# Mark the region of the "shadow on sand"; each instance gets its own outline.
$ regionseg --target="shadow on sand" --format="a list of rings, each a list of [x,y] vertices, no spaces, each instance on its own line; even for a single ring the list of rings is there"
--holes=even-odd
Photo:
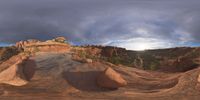
[[[23,71],[24,75],[26,79],[26,80],[30,81],[33,77],[35,73],[36,67],[37,66],[35,61],[31,59],[29,59],[25,61]]]
[[[64,71],[63,76],[69,84],[80,90],[85,91],[91,91],[96,92],[94,91],[98,92],[113,91],[111,90],[105,89],[98,86],[97,85],[96,81],[97,77],[101,72],[102,71],[96,71],[80,72],[71,72],[67,71],[69,72],[65,72]]]

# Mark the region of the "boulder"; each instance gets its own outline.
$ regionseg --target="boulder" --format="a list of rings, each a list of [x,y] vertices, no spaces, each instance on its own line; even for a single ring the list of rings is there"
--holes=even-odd
[[[94,61],[91,59],[85,59],[86,63],[92,63]]]
[[[9,85],[18,86],[22,86],[28,83],[28,82],[33,76],[35,71],[35,67],[36,65],[34,61],[29,59],[29,57],[23,57],[21,58],[14,64],[6,69],[0,73],[0,83],[9,84]]]
[[[113,68],[107,67],[109,68],[105,69],[105,71],[100,74],[97,78],[97,85],[104,88],[112,89],[116,89],[120,87],[126,86],[127,84],[126,80],[123,79],[121,75],[112,69]]]
[[[197,80],[200,84],[200,73]]]
[[[58,37],[53,40],[56,42],[64,43],[66,40],[66,38],[65,37]]]
[[[73,61],[74,60],[82,63],[92,63],[94,61],[91,59],[87,58],[83,58],[75,54],[72,56]]]

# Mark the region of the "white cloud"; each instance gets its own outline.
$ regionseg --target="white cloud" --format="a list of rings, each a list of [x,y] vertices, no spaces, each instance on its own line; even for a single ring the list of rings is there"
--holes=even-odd
[[[168,48],[173,47],[175,43],[174,44],[171,40],[171,42],[167,40],[162,40],[150,38],[131,38],[133,39],[124,40],[112,41],[108,42],[105,44],[103,45],[108,45],[122,47],[127,49],[128,50],[142,50],[151,49],[164,48]]]
[[[64,36],[68,37],[68,39],[76,44],[101,44],[114,45],[127,48],[128,49],[140,50],[145,49],[165,48],[184,45],[187,42],[193,42],[200,43],[200,27],[200,15],[199,11],[200,7],[200,3],[199,0],[122,0],[60,0],[49,0],[35,1],[19,0],[15,1],[3,0],[0,3],[0,42],[11,43],[21,40],[32,38],[41,39],[43,40],[50,39],[57,36]]]

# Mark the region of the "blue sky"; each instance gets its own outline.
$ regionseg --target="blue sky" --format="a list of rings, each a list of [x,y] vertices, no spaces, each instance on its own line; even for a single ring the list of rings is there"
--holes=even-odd
[[[34,0],[19,0],[15,1],[1,0],[0,3],[0,45],[11,44],[21,40],[32,39],[37,39],[42,40],[51,39],[58,36],[63,36],[67,37],[72,44],[76,44],[85,45],[83,44],[109,45],[122,47],[133,50],[135,50],[165,48],[185,46],[200,46],[200,27],[199,29],[200,23],[200,1],[198,0],[42,0],[38,1]]]
[[[0,42],[0,47],[3,47],[13,45],[13,44],[1,43]]]

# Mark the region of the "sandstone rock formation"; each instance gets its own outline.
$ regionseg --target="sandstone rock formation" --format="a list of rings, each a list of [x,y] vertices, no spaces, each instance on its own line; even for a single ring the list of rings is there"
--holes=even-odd
[[[9,84],[9,85],[18,86],[22,86],[28,83],[28,82],[33,76],[35,71],[35,67],[36,65],[34,61],[29,59],[30,58],[25,56],[23,57],[14,64],[0,73],[0,83]]]
[[[39,43],[41,41],[33,39],[30,39],[26,41],[21,41],[17,42],[15,46],[18,48],[22,49],[23,48],[28,45],[36,43]]]
[[[25,49],[25,51],[36,52],[40,52],[38,51],[43,52],[54,52],[61,53],[70,51],[70,45],[66,44],[56,43],[48,43],[50,44],[46,43],[39,43],[41,44],[36,44],[27,46]]]
[[[70,50],[70,45],[64,42],[67,40],[63,37],[58,37],[52,40],[48,40],[44,42],[42,42],[38,40],[30,39],[31,40],[17,42],[15,46],[19,49],[23,49],[22,50],[34,53],[39,51],[44,52],[66,52]]]
[[[144,66],[143,61],[143,60],[138,54],[136,59],[134,59],[134,65],[136,68],[143,69],[143,64]]]
[[[0,63],[6,60],[15,55],[16,55],[22,51],[18,50],[19,49],[13,46],[11,47],[4,47],[0,48]]]
[[[72,57],[73,60],[83,63],[92,63],[94,61],[91,59],[85,58],[79,57],[79,56],[74,54]]]
[[[54,39],[53,40],[53,41],[63,43],[67,40],[66,39],[65,37],[58,37]]]
[[[94,61],[91,59],[86,59],[84,60],[88,63],[92,63]]]
[[[123,79],[121,75],[112,69],[113,68],[107,67],[109,68],[105,69],[105,71],[98,76],[97,81],[97,85],[99,85],[101,87],[111,89],[116,89],[120,87],[126,86],[127,84],[126,80]]]
[[[126,49],[117,47],[105,46],[106,47],[101,47],[102,49],[101,55],[106,57],[110,57],[122,55],[122,54],[125,55],[126,55]]]
[[[102,55],[106,57],[111,57],[118,52],[115,51],[117,50],[110,47],[105,47],[102,51]]]
[[[200,75],[199,73],[197,81],[200,83]]]

